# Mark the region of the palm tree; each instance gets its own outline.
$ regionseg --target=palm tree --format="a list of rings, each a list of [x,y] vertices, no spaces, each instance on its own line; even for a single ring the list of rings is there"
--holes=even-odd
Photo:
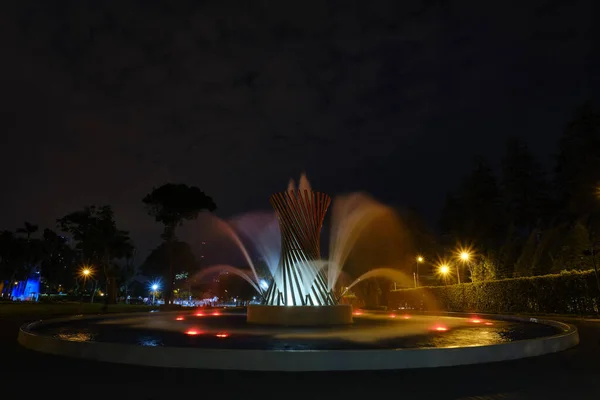
[[[25,234],[26,236],[27,242],[29,242],[32,234],[36,233],[38,231],[39,227],[26,221],[25,223],[24,221],[24,228],[19,228],[15,231],[18,233]]]

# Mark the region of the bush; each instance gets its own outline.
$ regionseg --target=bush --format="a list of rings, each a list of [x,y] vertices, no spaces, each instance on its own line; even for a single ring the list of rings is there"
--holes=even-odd
[[[594,272],[590,271],[579,272],[573,271],[559,274],[470,283],[447,286],[425,287],[392,291],[389,296],[389,305],[391,309],[406,308],[427,311],[444,311],[494,313],[548,313],[571,314],[597,314],[600,309],[600,296]]]

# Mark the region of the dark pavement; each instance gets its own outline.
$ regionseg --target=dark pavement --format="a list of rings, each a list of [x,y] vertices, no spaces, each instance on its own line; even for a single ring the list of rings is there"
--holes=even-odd
[[[372,396],[398,399],[600,399],[600,320],[556,319],[578,326],[581,344],[565,352],[522,360],[484,365],[403,371],[324,373],[259,373],[186,370],[140,367],[86,361],[46,355],[22,348],[16,341],[19,326],[35,318],[12,318],[0,318],[0,392],[2,398],[59,397],[91,400],[191,398],[246,399],[297,398],[304,397],[308,399],[335,398],[344,399],[353,398],[368,399]]]

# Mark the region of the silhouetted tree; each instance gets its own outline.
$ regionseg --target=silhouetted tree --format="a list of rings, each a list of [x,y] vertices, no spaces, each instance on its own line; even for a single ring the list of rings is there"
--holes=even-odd
[[[152,250],[143,263],[140,268],[141,273],[149,277],[161,277],[165,280],[169,279],[170,269],[170,264],[173,264],[173,269],[176,274],[186,273],[191,274],[197,271],[198,267],[198,263],[188,243],[176,240],[171,243],[171,249],[165,241]]]
[[[71,213],[58,220],[58,225],[62,231],[70,233],[76,245],[76,249],[81,252],[83,262],[99,266],[105,281],[107,294],[106,299],[107,304],[115,303],[117,298],[118,278],[120,274],[114,260],[127,258],[131,255],[134,249],[128,232],[117,228],[113,212],[110,206],[95,207],[89,206],[80,211]]]
[[[501,182],[503,195],[506,203],[508,216],[518,232],[528,235],[533,227],[538,226],[550,210],[550,187],[542,168],[533,155],[526,143],[517,138],[512,138],[507,141],[506,151],[502,161],[502,167]]]
[[[488,251],[484,254],[478,254],[473,261],[469,262],[469,267],[471,274],[471,282],[479,282],[483,281],[494,280],[498,278],[497,273],[499,269],[498,262],[498,258],[496,254],[492,251]]]
[[[171,250],[171,245],[176,239],[175,232],[176,228],[182,224],[185,220],[192,220],[197,218],[199,212],[207,210],[213,212],[216,208],[214,201],[197,187],[191,187],[184,184],[173,184],[169,183],[155,189],[142,199],[147,208],[149,215],[153,217],[164,226],[162,237],[166,244],[170,254]],[[172,299],[173,286],[175,277],[174,266],[170,255],[169,256],[169,275],[165,292],[165,302],[169,303]]]
[[[571,227],[564,229],[561,235],[563,241],[560,247],[556,258],[552,267],[552,272],[559,272],[565,270],[587,270],[592,268],[591,262],[585,254],[590,248],[591,244],[589,233],[585,225],[578,221]]]
[[[588,216],[598,212],[600,177],[600,114],[592,108],[591,103],[587,103],[578,110],[573,121],[568,125],[559,142],[559,154],[556,169],[556,189],[559,202],[565,213],[572,220],[584,216]]]
[[[537,229],[533,229],[522,248],[520,255],[517,260],[515,266],[515,274],[518,276],[529,276],[533,274],[536,250],[537,250],[539,239],[542,233]]]
[[[3,231],[0,235],[0,272],[2,281],[8,281],[8,287],[2,289],[6,291],[15,280],[15,279],[19,280],[24,278],[27,272],[26,268],[26,258],[25,243],[24,239],[17,237],[12,231]]]
[[[498,249],[503,243],[506,233],[506,220],[503,208],[501,195],[497,180],[489,164],[482,157],[475,160],[475,167],[463,182],[461,186],[457,192],[447,196],[446,203],[442,212],[441,223],[442,233],[450,235],[454,242],[471,243],[482,249]]]
[[[511,223],[507,230],[506,238],[498,254],[498,261],[496,275],[498,279],[510,278],[513,277],[516,267],[517,260],[519,259],[524,240],[519,234],[515,223]]]

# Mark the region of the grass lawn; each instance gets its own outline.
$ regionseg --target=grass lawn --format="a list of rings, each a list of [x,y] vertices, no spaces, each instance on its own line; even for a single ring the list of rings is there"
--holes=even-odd
[[[0,317],[13,316],[20,316],[35,315],[36,317],[58,315],[96,314],[102,312],[103,303],[93,303],[95,304],[74,302],[56,303],[52,304],[48,303],[30,303],[8,302],[0,302]],[[117,313],[138,312],[149,311],[157,308],[152,306],[142,305],[117,304],[108,306],[107,313]]]

